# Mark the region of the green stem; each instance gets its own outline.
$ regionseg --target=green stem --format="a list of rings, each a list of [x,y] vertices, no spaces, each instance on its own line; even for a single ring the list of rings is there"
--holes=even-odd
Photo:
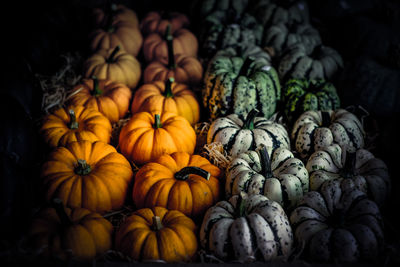
[[[114,49],[111,54],[107,59],[107,63],[111,63],[115,62],[115,58],[114,58],[116,54],[120,51],[120,45],[117,45]]]
[[[259,114],[259,111],[256,109],[252,109],[248,114],[243,125],[242,129],[254,130],[254,121],[255,117]]]
[[[115,3],[111,3],[109,6],[108,4],[106,10],[105,8],[106,17],[105,21],[104,28],[106,31],[111,33],[115,31],[115,27],[113,26],[114,18],[117,12],[117,6]]]
[[[69,226],[73,224],[71,220],[65,211],[64,206],[61,199],[57,198],[54,198],[52,202],[53,205],[52,205],[54,209],[55,209],[58,216],[62,225],[67,226]]]
[[[238,77],[241,76],[247,76],[248,69],[251,67],[249,66],[254,62],[254,58],[250,56],[246,58],[239,72]]]
[[[329,127],[331,120],[331,118],[329,112],[325,111],[321,111],[322,121],[322,125],[320,126],[325,127]]]
[[[164,37],[167,43],[168,53],[168,68],[172,70],[176,68],[176,64],[174,56],[173,41],[173,36],[171,33],[171,26],[169,23],[166,29]]]
[[[261,169],[262,167],[261,173],[264,177],[268,179],[273,177],[273,173],[271,167],[271,163],[269,155],[267,149],[267,147],[263,145],[259,152],[260,154]]]
[[[69,112],[70,116],[70,120],[69,127],[71,129],[77,129],[79,128],[79,124],[76,119],[76,115],[73,109],[70,109]]]
[[[91,171],[91,166],[85,161],[87,160],[82,159],[78,159],[77,165],[75,167],[74,172],[79,175],[86,175],[90,173]]]
[[[161,120],[160,121],[160,116],[159,114],[155,114],[155,122],[153,126],[153,128],[157,129],[162,127]]]
[[[172,92],[172,83],[174,82],[174,78],[172,77],[170,77],[165,83],[165,87],[164,96],[168,98],[174,96]]]
[[[92,76],[93,82],[93,95],[96,96],[102,95],[103,91],[102,93],[102,90],[100,90],[99,85],[99,81],[97,77],[96,76]]]
[[[203,169],[198,167],[193,166],[189,166],[183,168],[179,171],[175,173],[174,177],[178,180],[183,180],[183,181],[188,179],[190,174],[195,174],[200,176],[206,179],[207,180],[209,180],[210,176],[210,173]]]
[[[163,227],[161,220],[159,216],[153,216],[152,218],[153,222],[152,226],[153,230],[158,231],[162,229]]]
[[[237,213],[238,217],[242,217],[246,216],[246,204],[247,194],[243,192],[242,191],[239,195],[239,199],[238,197],[236,208],[237,206]]]

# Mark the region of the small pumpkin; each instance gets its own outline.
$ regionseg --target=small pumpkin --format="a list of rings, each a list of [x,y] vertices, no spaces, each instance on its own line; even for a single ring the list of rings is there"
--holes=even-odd
[[[281,205],[285,210],[289,210],[296,206],[301,197],[309,190],[309,174],[301,160],[294,157],[293,153],[289,150],[285,148],[278,148],[273,151],[263,145],[254,151],[248,151],[240,154],[231,161],[227,169],[225,188],[226,197],[228,198],[241,192],[252,194],[260,194],[264,195],[269,199],[275,201]]]
[[[175,31],[182,28],[188,28],[190,24],[189,18],[184,14],[179,12],[151,11],[147,13],[140,23],[140,27],[141,31],[145,36],[151,33],[157,33],[164,34],[168,25],[171,25],[171,32]]]
[[[143,111],[160,113],[167,112],[171,112],[184,117],[188,120],[191,125],[193,125],[199,121],[200,117],[200,106],[193,91],[186,85],[181,83],[176,83],[172,77],[165,82],[161,81],[156,81],[152,83],[143,85],[136,91],[131,107],[132,114]]]
[[[116,250],[120,251],[131,258],[136,261],[161,260],[168,263],[187,262],[191,261],[197,250],[198,245],[195,232],[196,226],[193,221],[182,213],[176,210],[168,210],[162,207],[155,207],[151,209],[145,208],[137,210],[123,221],[116,233],[115,242]]]
[[[110,142],[112,128],[109,120],[101,112],[82,106],[68,106],[70,107],[61,108],[56,110],[52,113],[48,114],[44,119],[40,129],[40,133],[49,147],[54,148],[60,146],[64,146],[71,142],[85,140],[92,142],[98,141],[102,141],[106,143]]]
[[[192,218],[201,218],[206,210],[218,201],[220,197],[220,190],[219,181],[222,177],[223,173],[219,168],[212,164],[204,157],[183,152],[173,152],[175,153],[162,155],[155,160],[142,166],[136,174],[132,197],[136,207],[141,208],[145,207],[150,208],[157,206],[165,207],[171,210],[177,210]]]
[[[354,187],[368,195],[372,200],[376,202],[378,206],[383,206],[387,201],[391,191],[391,181],[386,164],[380,159],[374,157],[372,153],[365,149],[360,149],[349,151],[334,143],[333,145],[325,147],[313,153],[307,162],[306,167],[310,175],[310,190],[319,190],[324,182],[328,180],[336,180],[344,185]]]
[[[201,225],[200,234],[200,244],[206,251],[211,253],[222,260],[231,260],[235,259],[242,262],[260,261],[287,260],[292,251],[293,245],[293,238],[292,229],[286,214],[283,209],[278,203],[273,201],[262,195],[247,195],[243,193],[240,195],[234,195],[228,201],[224,200],[219,202],[215,205],[207,210]]]
[[[141,66],[138,60],[133,56],[125,51],[118,45],[113,49],[101,49],[94,53],[89,58],[85,60],[83,67],[84,77],[89,78],[95,76],[100,79],[108,79],[112,81],[124,84],[132,89],[136,87],[141,77]]]
[[[145,61],[148,63],[159,58],[168,57],[168,50],[167,39],[172,36],[173,40],[172,42],[175,54],[182,54],[188,56],[196,57],[198,50],[198,41],[196,37],[192,32],[187,29],[182,28],[178,29],[173,32],[171,31],[171,27],[172,26],[168,25],[164,33],[152,33],[147,36],[144,40],[143,47],[143,53]]]
[[[330,81],[319,79],[291,79],[284,84],[283,93],[283,107],[286,120],[291,124],[298,119],[300,115],[309,110],[334,110],[340,108],[340,100],[335,86]]]
[[[70,105],[79,105],[100,111],[104,115],[109,119],[111,123],[115,123],[126,115],[129,109],[130,101],[132,97],[132,91],[124,84],[105,79],[100,80],[95,76],[90,79],[85,79],[79,84],[75,86],[67,98]]]
[[[90,48],[93,53],[101,49],[113,49],[118,45],[128,53],[134,56],[138,55],[143,42],[143,38],[139,28],[137,15],[134,11],[122,5],[113,5],[105,12],[98,8],[93,11],[95,24],[98,25],[89,35]]]
[[[40,254],[46,258],[56,258],[65,260],[71,258],[82,261],[87,261],[94,260],[96,256],[100,256],[112,247],[112,241],[113,227],[111,223],[98,213],[82,208],[75,208],[71,209],[63,206],[61,199],[55,199],[52,207],[42,209],[36,214],[31,223],[27,238],[30,247],[41,251]]]
[[[324,147],[334,144],[338,144],[351,150],[359,149],[364,147],[365,139],[366,134],[360,121],[354,114],[344,109],[336,109],[338,110],[314,111],[305,111],[296,121],[292,129],[291,136],[295,149],[300,155],[304,159],[308,158],[314,151],[317,151]]]
[[[163,112],[161,115],[154,112],[138,112],[133,115],[128,122],[122,129],[119,136],[119,144],[122,154],[129,160],[140,165],[154,160],[165,153],[184,152],[193,153],[196,142],[196,135],[194,130],[188,121],[183,117],[170,112]]]
[[[259,112],[256,110],[252,110],[247,116],[245,120],[241,120],[237,114],[231,114],[225,117],[221,117],[212,122],[207,133],[207,143],[220,142],[223,146],[228,155],[234,157],[249,150],[254,150],[262,144],[274,150],[280,147],[290,149],[290,141],[287,130],[283,125],[267,119],[264,117],[256,117]]]
[[[118,209],[123,206],[129,185],[132,179],[133,173],[129,162],[112,146],[103,142],[76,141],[71,143],[64,147],[60,147],[51,152],[42,166],[40,176],[42,181],[44,196],[45,200],[49,202],[54,198],[60,198],[67,207],[76,208],[80,207],[101,213],[112,210]]]
[[[343,189],[338,181],[329,181],[323,184],[320,192],[312,191],[308,192],[303,198],[296,209],[290,215],[290,220],[297,242],[301,244],[305,244],[304,254],[313,262],[349,262],[372,261],[377,260],[384,246],[384,235],[382,227],[382,220],[378,206],[359,190],[353,189]]]

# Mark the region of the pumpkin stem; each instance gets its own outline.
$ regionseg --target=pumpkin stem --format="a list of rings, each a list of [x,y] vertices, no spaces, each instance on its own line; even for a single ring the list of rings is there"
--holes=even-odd
[[[158,129],[158,128],[162,128],[161,120],[160,118],[160,114],[155,114],[155,123],[153,124],[153,128]]]
[[[256,109],[252,109],[248,114],[243,125],[242,129],[254,130],[254,120],[257,115],[258,115],[259,111]]]
[[[246,206],[247,194],[243,192],[240,192],[237,204],[237,213],[238,217],[242,217],[246,216]]]
[[[170,69],[174,69],[176,68],[176,64],[174,56],[173,41],[173,36],[171,33],[171,26],[169,23],[168,25],[165,32],[165,37],[164,37],[167,43],[168,53],[168,68]]]
[[[64,206],[61,199],[57,198],[54,198],[52,202],[53,205],[52,205],[54,209],[55,209],[58,216],[62,225],[67,226],[69,226],[73,224],[71,220],[65,211]]]
[[[354,152],[346,151],[346,159],[345,164],[343,168],[341,173],[342,177],[346,178],[350,178],[354,177],[355,173],[356,154],[356,152]]]
[[[74,172],[79,175],[86,175],[90,173],[91,171],[91,166],[85,161],[87,160],[82,159],[78,159],[77,164],[75,167]]]
[[[96,76],[92,76],[93,84],[93,89],[94,87],[93,94],[95,96],[103,95],[101,94],[103,93],[102,90],[100,90],[99,85],[99,81],[97,77]]]
[[[329,112],[325,111],[321,111],[322,121],[322,125],[320,126],[325,127],[329,127],[331,120],[331,118]]]
[[[262,168],[261,172],[264,177],[268,179],[273,177],[273,173],[271,167],[271,163],[269,155],[266,146],[262,145],[262,149],[259,150],[261,162],[261,168]]]
[[[159,216],[153,216],[152,218],[153,222],[152,227],[154,231],[158,231],[162,229],[163,227],[161,220]]]
[[[115,62],[115,58],[114,58],[116,54],[120,51],[120,45],[117,45],[114,49],[110,55],[107,59],[107,63],[111,63]]]
[[[105,18],[104,28],[107,32],[111,33],[115,31],[115,27],[113,25],[114,18],[116,14],[117,9],[117,5],[114,3],[112,3],[106,7],[105,10],[106,15]]]
[[[175,173],[174,177],[178,180],[186,180],[188,179],[190,174],[195,174],[200,176],[206,179],[207,180],[209,180],[210,176],[210,173],[203,169],[198,167],[192,166],[188,166],[181,169],[181,170]]]
[[[241,67],[239,72],[238,77],[241,76],[247,76],[248,69],[249,69],[251,64],[253,63],[255,59],[253,57],[249,56],[247,56],[242,66]]]
[[[70,120],[69,127],[71,129],[77,129],[79,128],[79,124],[76,119],[76,115],[73,109],[70,109],[69,112],[70,116]]]
[[[174,78],[172,77],[170,77],[165,83],[165,87],[164,96],[168,98],[168,97],[172,97],[174,96],[172,92],[172,83],[174,82]]]

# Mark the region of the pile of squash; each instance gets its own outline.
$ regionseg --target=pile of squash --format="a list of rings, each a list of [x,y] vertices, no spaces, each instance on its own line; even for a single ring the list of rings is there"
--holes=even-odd
[[[62,107],[56,108],[42,119],[40,134],[51,151],[41,169],[41,193],[47,204],[33,218],[28,242],[46,258],[94,260],[113,249],[135,261],[194,262],[206,257],[226,262],[289,261],[300,258],[310,262],[351,262],[378,261],[385,241],[380,208],[384,207],[391,190],[389,174],[385,163],[365,148],[366,132],[360,117],[343,107],[332,81],[343,66],[343,61],[337,51],[324,45],[318,32],[311,24],[306,1],[240,0],[205,0],[194,4],[196,14],[202,18],[199,31],[192,30],[188,15],[176,12],[149,12],[140,21],[135,11],[126,6],[113,4],[104,10],[97,8],[93,10],[93,31],[89,33],[89,48],[91,53],[82,66],[83,80],[73,88]],[[203,123],[209,124],[204,145],[218,144],[229,162],[224,166],[219,164],[200,146],[197,125]],[[104,215],[122,209],[127,205],[132,206],[132,212],[114,226]],[[112,134],[122,119],[125,123],[118,132],[118,140],[112,140]]]

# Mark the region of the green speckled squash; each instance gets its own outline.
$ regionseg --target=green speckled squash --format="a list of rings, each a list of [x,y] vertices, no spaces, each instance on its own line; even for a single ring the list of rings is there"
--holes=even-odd
[[[200,231],[200,242],[202,247],[208,252],[223,260],[237,260],[241,262],[261,261],[286,260],[292,252],[293,242],[293,238],[292,229],[286,214],[283,209],[278,203],[273,201],[262,195],[248,195],[244,193],[240,195],[236,195],[232,197],[227,201],[222,201],[207,210],[202,223]]]
[[[317,79],[318,80],[298,79],[291,79],[285,83],[283,90],[284,113],[286,118],[289,123],[294,123],[303,112],[310,110],[333,110],[340,107],[340,100],[336,90],[333,84],[325,80]]]

